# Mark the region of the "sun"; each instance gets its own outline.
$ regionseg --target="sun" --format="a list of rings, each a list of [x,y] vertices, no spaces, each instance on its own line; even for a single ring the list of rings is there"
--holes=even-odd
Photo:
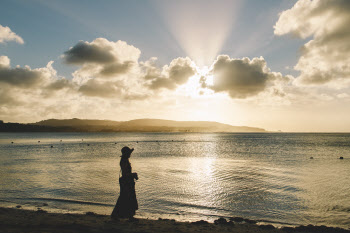
[[[204,66],[200,67],[197,67],[197,72],[200,77],[200,78],[204,78],[204,81],[207,86],[212,86],[214,83],[214,76],[211,74],[210,69],[208,66]]]
[[[211,86],[212,86],[214,82],[214,76],[211,74],[210,69],[208,66],[200,66],[202,67],[195,66],[196,71],[194,75],[190,77],[186,84],[183,85],[179,87],[176,91],[176,92],[184,94],[187,96],[195,97],[200,98],[205,97],[203,96],[213,95],[213,91],[206,87]]]

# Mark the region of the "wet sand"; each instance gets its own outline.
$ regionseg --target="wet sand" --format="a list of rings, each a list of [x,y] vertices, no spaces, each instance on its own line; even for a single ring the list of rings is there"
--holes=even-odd
[[[291,232],[308,233],[313,232],[328,233],[350,233],[350,230],[320,226],[302,226],[294,228],[288,227],[278,229],[270,225],[256,225],[253,220],[251,223],[238,223],[232,220],[226,219],[217,220],[216,223],[208,223],[204,221],[192,222],[177,222],[174,220],[162,219],[156,220],[140,219],[135,222],[131,222],[126,219],[116,221],[112,221],[109,216],[103,215],[99,215],[89,212],[84,215],[72,214],[66,214],[48,213],[42,210],[35,211],[9,208],[0,208],[0,232],[7,232],[11,233],[24,232],[44,232],[48,233],[55,232],[65,233],[88,232],[116,232],[129,233],[133,232],[138,233],[163,233],[167,232],[172,233],[196,233],[200,232],[207,233],[211,232],[220,233],[232,232],[239,233],[276,233]]]

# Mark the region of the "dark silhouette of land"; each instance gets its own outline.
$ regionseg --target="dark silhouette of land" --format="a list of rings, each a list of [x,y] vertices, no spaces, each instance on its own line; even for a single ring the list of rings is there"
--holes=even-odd
[[[126,121],[96,120],[80,119],[74,118],[72,119],[53,119],[45,120],[34,123],[23,124],[19,123],[5,123],[0,120],[0,132],[266,132],[266,129],[244,126],[233,126],[228,124],[224,124],[216,122],[204,121],[178,121],[155,119],[141,119]]]

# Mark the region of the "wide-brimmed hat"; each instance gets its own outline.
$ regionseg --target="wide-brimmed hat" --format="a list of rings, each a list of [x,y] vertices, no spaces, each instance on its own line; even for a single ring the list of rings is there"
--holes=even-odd
[[[134,150],[134,148],[130,149],[130,148],[126,146],[122,148],[121,151],[123,155],[126,154],[131,154]]]

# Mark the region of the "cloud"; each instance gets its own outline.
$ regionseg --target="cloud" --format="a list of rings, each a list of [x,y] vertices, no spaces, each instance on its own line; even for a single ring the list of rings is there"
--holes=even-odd
[[[276,82],[289,82],[291,78],[284,77],[279,73],[271,72],[269,68],[267,67],[266,62],[263,57],[250,59],[249,58],[237,59],[233,59],[226,55],[219,55],[212,66],[211,73],[214,77],[213,84],[211,85],[206,84],[206,77],[202,77],[201,80],[202,87],[206,87],[215,91],[216,92],[227,92],[231,98],[235,98],[242,99],[256,95],[264,91],[269,87],[274,86]],[[276,92],[279,96],[283,95],[281,91],[276,89],[275,94]]]
[[[185,84],[191,76],[193,76],[196,72],[193,62],[187,57],[185,58],[177,58],[171,61],[170,66],[166,65],[161,69],[156,68],[153,61],[147,62],[142,65],[145,71],[144,79],[148,81],[147,85],[150,89],[157,90],[163,88],[172,90],[176,89],[180,85]]]
[[[124,87],[118,83],[112,82],[100,82],[94,79],[90,79],[90,80],[81,86],[80,85],[79,91],[83,94],[87,96],[96,97],[112,98],[113,97],[121,97],[122,92],[120,87]]]
[[[10,29],[9,27],[3,27],[5,26],[0,25],[0,43],[4,43],[8,41],[15,41],[20,44],[24,44],[24,40]]]
[[[6,68],[10,66],[10,59],[6,56],[0,56],[0,69],[2,68]]]
[[[73,72],[73,78],[72,82],[76,85],[77,90],[80,95],[91,98],[101,98],[125,100],[140,100],[148,97],[142,89],[143,85],[138,60],[141,53],[139,49],[122,41],[113,42],[103,38],[98,38],[91,42],[87,42],[81,41],[65,52],[61,57],[65,63],[80,66],[77,70]]]
[[[0,105],[7,104],[14,104],[14,105],[35,99],[38,99],[54,95],[58,91],[65,89],[73,89],[73,83],[61,77],[57,77],[57,72],[52,66],[53,62],[51,61],[46,65],[48,66],[42,68],[32,69],[28,66],[22,68],[18,66],[14,68],[11,68],[10,63],[10,59],[6,56],[0,56],[0,93],[2,101],[1,101]]]
[[[81,41],[79,43],[65,52],[63,57],[65,62],[69,64],[76,64],[93,63],[104,64],[114,62],[116,59],[110,51],[112,48],[109,46],[102,46],[92,43]]]
[[[65,52],[62,56],[63,61],[67,64],[78,65],[82,67],[79,70],[75,71],[74,76],[105,77],[114,77],[118,75],[127,73],[137,63],[141,53],[140,50],[131,45],[129,45],[123,41],[112,42],[104,38],[98,38],[91,42],[80,41],[74,46]]]
[[[133,61],[126,61],[122,63],[116,63],[109,65],[105,66],[100,72],[101,76],[107,77],[112,76],[118,74],[124,74],[128,72],[132,67],[134,63]]]
[[[29,88],[37,85],[41,82],[44,77],[41,72],[40,70],[32,70],[27,66],[24,68],[19,67],[13,68],[10,67],[10,59],[6,56],[0,56],[0,83],[5,83],[14,86],[24,88]]]
[[[350,82],[350,25],[350,1],[346,0],[299,0],[292,8],[282,12],[274,27],[274,34],[279,35],[290,34],[305,39],[311,36],[313,38],[305,44],[301,49],[301,56],[294,68],[301,72],[300,76],[296,79],[298,84],[311,84],[315,85],[328,84],[333,84],[338,87]]]

